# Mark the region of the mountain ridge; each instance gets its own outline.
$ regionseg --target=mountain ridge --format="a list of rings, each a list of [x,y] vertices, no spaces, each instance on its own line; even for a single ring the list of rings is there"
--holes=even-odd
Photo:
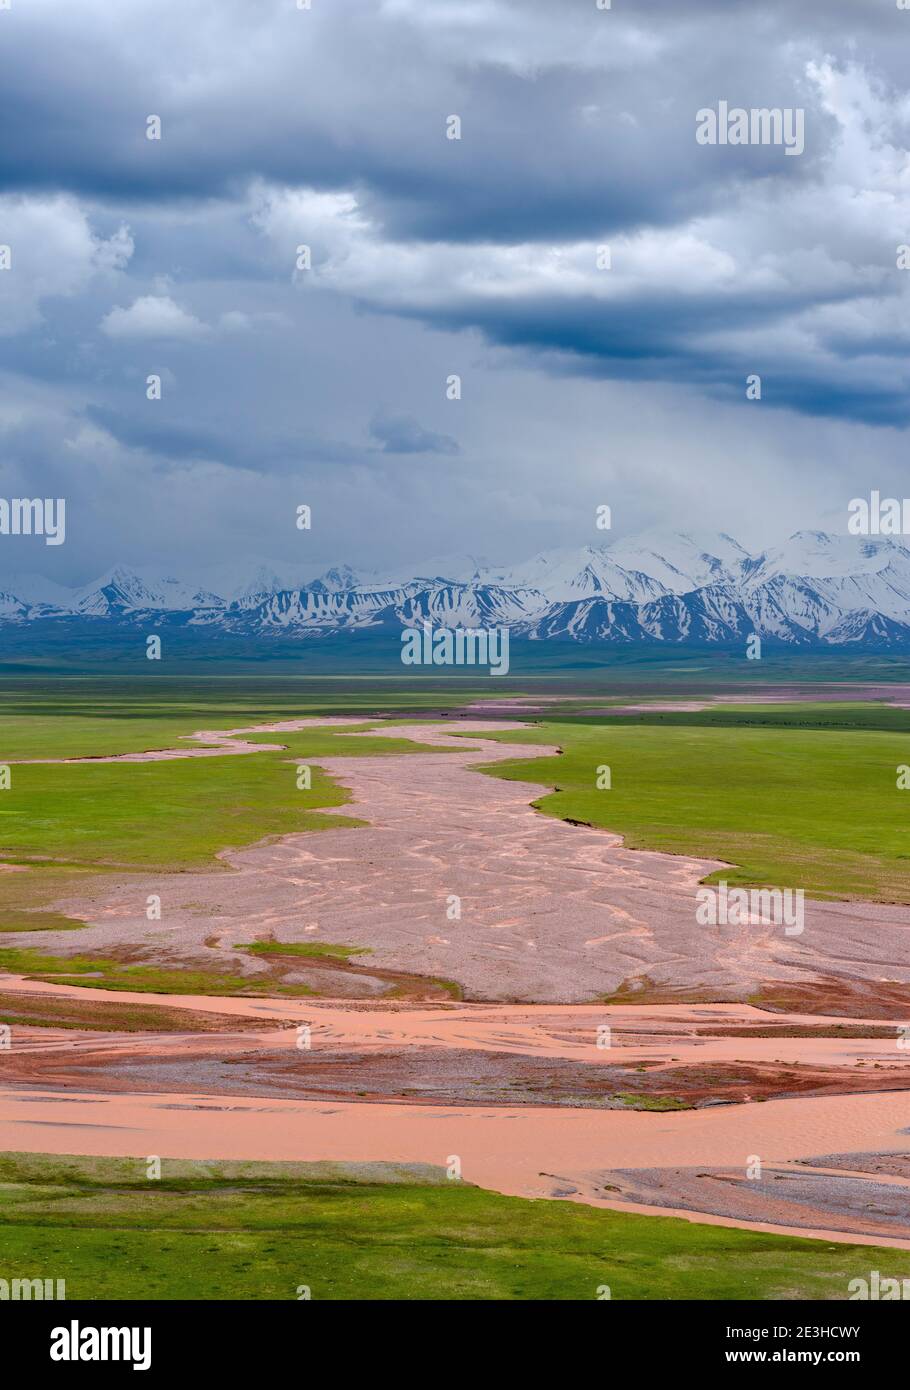
[[[255,560],[232,571],[222,565],[190,581],[121,564],[111,567],[96,580],[71,590],[38,576],[15,574],[0,580],[0,627],[71,621],[144,625],[169,624],[235,633],[322,637],[338,631],[372,629],[387,632],[428,622],[438,627],[508,627],[516,637],[594,644],[742,644],[753,634],[786,646],[910,647],[910,550],[897,540],[797,531],[781,545],[752,554],[729,534],[647,533],[610,544],[545,551],[513,566],[494,566],[468,556],[430,562],[398,575],[341,566],[292,568]]]

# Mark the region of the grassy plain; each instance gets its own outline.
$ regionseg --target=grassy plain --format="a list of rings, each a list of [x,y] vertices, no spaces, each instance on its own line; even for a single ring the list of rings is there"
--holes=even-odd
[[[847,1299],[849,1280],[877,1268],[892,1277],[910,1277],[910,1251],[847,1245],[690,1223],[680,1219],[620,1213],[569,1203],[507,1197],[446,1179],[443,1171],[386,1165],[195,1163],[164,1160],[161,1180],[148,1180],[145,1160],[7,1154],[0,1157],[0,1262],[7,1280],[47,1269],[65,1280],[68,1299],[296,1300],[305,1285],[314,1299],[377,1300],[595,1300],[606,1284],[614,1300],[667,1299]]]
[[[181,746],[181,738],[203,728],[228,729],[326,713],[326,702],[282,692],[209,688],[194,699],[171,687],[150,695],[146,686],[92,688],[91,683],[74,682],[48,689],[7,690],[0,698],[0,764],[9,761],[9,788],[0,792],[0,862],[23,870],[0,875],[0,932],[76,928],[82,924],[47,910],[48,904],[72,891],[87,874],[220,866],[219,851],[298,831],[357,826],[358,821],[324,814],[325,809],[345,804],[349,795],[318,768],[320,756],[391,756],[421,753],[421,748],[403,739],[361,737],[327,728],[264,736],[257,740],[285,746],[278,752],[145,763],[35,762],[17,760],[92,757]],[[375,691],[334,694],[327,707],[354,714],[376,705]],[[295,758],[311,764],[311,788],[298,788]],[[439,705],[439,697],[415,695],[414,706]],[[396,696],[396,708],[410,704],[405,693]],[[370,730],[367,720],[351,729]]]
[[[834,706],[803,704],[790,707],[733,707],[697,713],[653,713],[622,717],[545,720],[534,731],[494,735],[505,742],[535,742],[560,746],[561,756],[494,766],[489,775],[553,785],[555,790],[535,803],[544,813],[621,832],[628,846],[721,860],[733,865],[712,877],[738,884],[800,887],[815,898],[860,898],[910,904],[910,790],[898,789],[898,768],[910,765],[910,712],[874,705]],[[598,768],[610,768],[610,789],[597,789]]]

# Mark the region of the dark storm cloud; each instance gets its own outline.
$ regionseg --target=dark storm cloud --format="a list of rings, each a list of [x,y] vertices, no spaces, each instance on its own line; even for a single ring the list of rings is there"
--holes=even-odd
[[[242,435],[201,428],[190,422],[185,424],[149,419],[148,410],[127,414],[101,406],[89,405],[85,417],[119,444],[131,450],[141,450],[179,464],[201,460],[247,469],[253,459],[258,470],[276,472],[299,468],[302,462],[316,462],[338,466],[358,462],[363,456],[363,450],[352,445],[310,437],[270,435],[262,430],[260,424]],[[445,437],[428,435],[431,440]],[[452,452],[446,449],[425,451]]]
[[[800,54],[785,52],[782,43],[743,52],[751,31],[763,26],[752,9],[713,27],[709,46],[695,4],[683,18],[650,6],[599,14],[591,3],[466,5],[476,24],[446,23],[458,6],[384,5],[364,0],[298,13],[289,1],[207,6],[162,1],[124,7],[51,4],[33,12],[22,6],[5,24],[0,128],[16,134],[0,143],[0,186],[21,189],[59,189],[118,202],[229,196],[252,178],[323,188],[359,188],[392,235],[461,240],[523,240],[573,237],[648,222],[671,222],[718,198],[725,183],[774,173],[775,162],[768,150],[728,151],[724,163],[706,161],[692,139],[693,112],[719,96],[721,75],[740,103],[789,104],[811,98],[800,75]],[[825,135],[821,113],[805,161],[784,171],[786,178],[805,178]],[[445,118],[456,112],[464,122],[461,142],[444,140]],[[146,117],[161,117],[162,140],[146,140]],[[798,38],[788,20],[778,38]]]
[[[896,269],[897,246],[910,240],[910,112],[905,73],[910,17],[890,0],[616,0],[608,12],[585,0],[317,0],[304,12],[290,0],[81,0],[18,1],[0,16],[0,243],[14,246],[13,272],[0,275],[0,370],[9,404],[0,419],[6,478],[64,482],[86,521],[117,532],[116,480],[126,479],[166,543],[155,487],[163,478],[189,511],[168,533],[192,549],[192,510],[214,516],[202,547],[281,535],[296,502],[316,498],[331,559],[377,544],[405,545],[417,509],[424,553],[472,548],[446,535],[448,525],[489,527],[494,546],[510,525],[541,535],[575,515],[565,498],[600,489],[601,439],[642,427],[646,390],[654,403],[691,393],[691,429],[726,458],[739,429],[784,458],[776,407],[790,430],[828,418],[896,440],[910,417],[910,273]],[[695,112],[724,100],[735,105],[805,109],[805,153],[790,158],[777,146],[699,146]],[[680,469],[678,431],[668,425],[661,465],[668,480]],[[831,444],[817,458],[800,443],[799,466],[823,478]],[[443,385],[452,371],[464,375],[464,400],[448,404]],[[761,406],[744,405],[746,375],[762,375]],[[163,401],[145,399],[148,374],[162,374]],[[146,140],[146,118],[161,117],[162,140]],[[312,247],[312,269],[295,269],[299,245]],[[461,117],[461,140],[445,139],[448,116]],[[547,436],[545,416],[561,423],[559,440]],[[421,454],[451,461],[421,471]],[[609,244],[613,268],[596,265]]]

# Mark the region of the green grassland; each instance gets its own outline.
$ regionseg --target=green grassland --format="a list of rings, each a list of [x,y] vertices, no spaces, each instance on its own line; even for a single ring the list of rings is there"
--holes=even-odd
[[[216,856],[221,849],[244,846],[269,836],[330,826],[352,827],[358,823],[350,817],[332,818],[322,809],[344,804],[348,795],[313,766],[309,791],[296,788],[296,767],[278,754],[253,754],[168,762],[133,764],[88,763],[12,765],[10,789],[0,793],[0,860],[21,866],[23,871],[0,874],[0,932],[23,930],[23,917],[30,930],[77,925],[46,909],[57,899],[89,886],[84,880],[92,874],[161,868],[173,872],[199,866],[228,869]]]
[[[253,943],[239,944],[236,949],[247,951],[255,955],[295,956],[304,958],[338,960],[347,961],[353,956],[370,954],[371,947],[353,947],[335,943],[323,942],[310,942],[306,943],[267,941],[258,941]]]
[[[210,863],[221,849],[240,847],[270,835],[352,822],[347,818],[328,818],[319,808],[341,805],[348,797],[315,767],[310,790],[297,790],[295,766],[268,753],[178,761],[131,764],[37,764],[12,767],[12,788],[0,796],[0,855],[7,861],[21,864],[42,859],[96,866],[185,869]]]
[[[415,689],[413,683],[365,681],[297,681],[274,679],[179,680],[162,677],[151,680],[100,681],[67,679],[41,681],[7,680],[0,694],[0,764],[8,759],[99,756],[179,746],[180,737],[202,729],[218,730],[328,714],[363,715],[365,719],[386,708],[417,711],[446,708],[490,695],[488,689],[428,682]]]
[[[0,932],[77,928],[83,924],[46,909],[49,903],[75,890],[87,874],[161,869],[172,872],[199,867],[227,870],[218,852],[297,831],[355,827],[360,821],[324,813],[349,801],[348,793],[320,770],[317,759],[329,756],[397,756],[423,752],[407,739],[359,736],[373,726],[366,721],[346,733],[329,728],[262,736],[259,741],[275,743],[277,752],[144,763],[10,763],[10,787],[0,792],[0,860],[25,871],[0,875]],[[222,729],[306,715],[293,701],[240,708],[232,698],[223,708],[214,697],[205,705],[178,701],[165,715],[145,704],[130,714],[129,701],[113,700],[100,720],[96,709],[102,701],[41,696],[31,713],[0,713],[1,757],[71,757],[179,746],[179,738],[207,725]],[[297,787],[297,759],[311,765],[311,788]],[[371,703],[364,692],[359,703]]]
[[[511,1198],[447,1180],[441,1170],[390,1165],[194,1163],[164,1160],[161,1180],[148,1180],[145,1160],[7,1154],[0,1157],[0,1263],[6,1280],[39,1274],[65,1279],[68,1299],[295,1300],[306,1285],[313,1299],[388,1300],[594,1300],[606,1284],[614,1299],[846,1299],[848,1281],[877,1269],[891,1277],[910,1276],[910,1253],[694,1224],[679,1219],[611,1212],[573,1203]]]
[[[701,714],[659,714],[543,722],[532,731],[492,735],[505,742],[551,744],[563,750],[559,757],[495,765],[484,769],[491,775],[556,787],[534,803],[546,814],[622,832],[627,846],[721,860],[733,865],[711,877],[738,884],[800,887],[818,898],[860,898],[910,904],[910,792],[897,789],[897,767],[910,764],[910,712],[870,705],[830,706],[805,704],[792,707],[715,709]],[[597,789],[597,769],[605,764],[611,771],[611,789]]]
[[[25,763],[10,765],[10,788],[0,793],[0,860],[21,864],[43,860],[95,866],[184,869],[211,864],[220,850],[241,847],[270,836],[306,829],[344,828],[358,823],[353,818],[328,816],[320,810],[345,804],[350,797],[318,768],[319,757],[419,755],[423,748],[404,739],[350,735],[317,729],[297,733],[264,737],[287,751],[140,763]],[[298,788],[295,758],[311,764],[311,788]]]
[[[483,693],[451,686],[411,689],[374,682],[308,683],[250,681],[182,685],[154,682],[99,685],[84,681],[12,684],[0,697],[0,757],[89,756],[175,745],[198,728],[224,729],[299,717],[348,712],[363,717],[362,735],[329,727],[263,737],[286,746],[283,751],[154,763],[11,763],[11,788],[0,792],[0,860],[24,871],[0,874],[0,933],[81,926],[51,909],[53,902],[81,888],[93,874],[225,867],[218,852],[297,831],[357,827],[357,820],[326,814],[349,798],[317,765],[320,757],[419,756],[424,749],[404,738],[370,737],[370,716],[385,708],[404,723],[411,709],[437,713]],[[910,712],[872,703],[714,707],[701,713],[649,711],[629,716],[572,715],[572,702],[591,699],[568,686],[560,712],[523,731],[490,735],[506,742],[556,744],[560,757],[496,765],[489,773],[557,788],[536,803],[545,813],[620,831],[629,846],[723,860],[732,866],[716,874],[732,883],[800,887],[817,897],[856,897],[910,903],[910,794],[897,789],[897,767],[910,762]],[[294,759],[312,766],[311,789],[298,789]],[[597,768],[610,766],[612,789],[597,789]]]

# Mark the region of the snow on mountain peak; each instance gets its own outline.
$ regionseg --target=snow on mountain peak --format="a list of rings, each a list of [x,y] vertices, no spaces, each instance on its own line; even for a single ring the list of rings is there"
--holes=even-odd
[[[198,572],[192,582],[119,563],[90,583],[72,591],[30,574],[0,578],[0,623],[21,623],[64,618],[129,622],[159,611],[173,621],[243,632],[281,629],[300,635],[350,628],[387,628],[424,620],[446,625],[508,624],[519,635],[586,642],[739,642],[748,630],[787,643],[841,642],[910,646],[910,548],[892,538],[865,538],[807,530],[796,532],[778,546],[753,555],[730,535],[651,531],[611,543],[547,550],[515,565],[496,566],[469,555],[443,557],[393,574],[346,565],[274,565],[267,560],[248,559]]]
[[[726,533],[700,535],[689,532],[671,532],[649,531],[620,540],[609,547],[608,554],[616,564],[626,569],[634,568],[654,579],[670,592],[684,593],[712,583],[730,581],[735,577],[739,565],[750,558],[748,551]]]

